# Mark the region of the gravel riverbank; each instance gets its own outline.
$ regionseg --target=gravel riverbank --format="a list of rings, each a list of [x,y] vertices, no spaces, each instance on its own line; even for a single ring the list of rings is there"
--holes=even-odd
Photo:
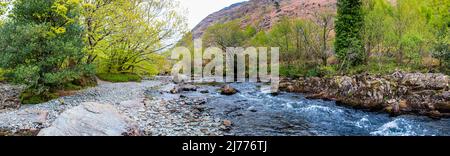
[[[2,110],[0,113],[0,131],[4,131],[0,135],[27,134],[36,134],[31,132],[35,132],[48,127],[58,118],[60,114],[85,102],[93,102],[103,104],[109,104],[113,105],[124,114],[137,123],[142,134],[145,135],[157,136],[161,135],[166,136],[173,136],[186,135],[193,136],[216,135],[221,135],[220,126],[220,119],[215,119],[209,116],[207,112],[201,109],[201,105],[206,102],[201,99],[177,98],[167,99],[156,97],[150,97],[146,94],[149,90],[159,88],[165,88],[173,86],[169,79],[161,78],[157,80],[149,80],[138,83],[131,82],[127,83],[101,83],[96,87],[83,90],[72,96],[63,97],[46,103],[35,105],[26,105],[17,110]],[[134,107],[136,106],[144,106],[142,107]],[[159,91],[164,93],[164,90]]]

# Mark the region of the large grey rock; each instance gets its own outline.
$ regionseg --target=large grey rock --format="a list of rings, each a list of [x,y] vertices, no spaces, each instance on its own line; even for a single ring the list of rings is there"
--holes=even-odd
[[[26,119],[31,122],[34,123],[38,123],[42,124],[46,122],[48,118],[49,112],[44,110],[26,110],[17,113],[17,116],[22,119]]]
[[[300,78],[296,80],[283,80],[286,82],[281,82],[281,89],[285,91],[291,91],[312,94],[307,96],[308,98],[319,99],[326,99],[338,101],[342,104],[358,108],[368,109],[378,111],[385,111],[393,115],[412,114],[426,115],[432,117],[450,117],[450,102],[449,83],[450,79],[448,75],[431,73],[405,73],[398,71],[391,75],[384,75],[386,76],[361,74],[353,76],[337,76],[329,78]]]
[[[44,129],[39,132],[38,136],[115,136],[134,135],[138,135],[139,131],[136,124],[127,117],[122,114],[113,106],[108,104],[90,103],[84,103],[79,106],[75,107],[64,112],[53,122],[52,126]]]
[[[406,86],[411,87],[414,89],[434,89],[436,90],[445,89],[449,87],[448,82],[449,84],[449,77],[446,75],[442,74],[422,73],[407,73],[403,75],[403,78],[401,84]]]
[[[12,108],[16,109],[20,107],[20,103],[19,96],[23,89],[23,87],[10,85],[6,84],[1,84],[0,82],[0,110],[3,109]]]

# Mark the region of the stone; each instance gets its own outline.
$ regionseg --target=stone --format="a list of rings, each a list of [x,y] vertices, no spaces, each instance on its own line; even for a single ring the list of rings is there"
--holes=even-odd
[[[400,100],[399,105],[399,106],[401,109],[408,108],[407,101],[405,100]]]
[[[207,90],[201,90],[200,93],[204,94],[208,94],[210,92]]]
[[[390,75],[376,75],[362,74],[351,76],[338,76],[327,78],[320,78],[316,77],[308,78],[300,78],[296,81],[283,79],[281,80],[289,82],[279,82],[284,86],[280,88],[285,91],[305,93],[309,99],[318,99],[333,100],[347,106],[376,111],[384,111],[395,115],[400,114],[413,114],[430,116],[434,111],[440,111],[443,117],[449,111],[450,95],[448,82],[449,78],[446,74],[424,73],[406,73],[398,71]]]
[[[171,92],[169,93],[174,94],[178,94],[180,92],[179,88],[175,87],[169,91]]]
[[[441,112],[448,113],[450,113],[450,102],[446,102],[444,103],[437,103],[435,107]]]
[[[234,88],[229,85],[226,85],[220,89],[220,93],[223,95],[233,95],[237,93],[238,91]]]
[[[185,85],[180,86],[180,89],[183,91],[188,91],[186,92],[193,91],[197,91],[197,89],[198,87],[194,85],[189,84],[185,84]]]
[[[185,81],[189,80],[189,76],[187,76],[182,74],[178,74],[173,77],[173,82],[176,84],[180,83],[184,83]]]
[[[223,125],[227,127],[231,127],[232,126],[232,122],[229,120],[223,120]]]
[[[206,110],[206,106],[197,105],[197,106],[192,107],[200,112],[202,112]]]
[[[43,129],[39,132],[38,136],[120,136],[139,135],[139,131],[136,124],[130,119],[119,112],[113,105],[107,104],[102,104],[89,102],[87,103],[83,103],[80,105],[71,109],[65,111],[54,121],[50,127]]]
[[[178,84],[180,85],[176,86],[172,89],[170,91],[171,94],[177,94],[184,91],[187,92],[193,91],[197,91],[197,89],[198,87],[194,85],[188,84]]]
[[[294,92],[295,90],[295,88],[291,85],[290,84],[287,88],[287,91],[290,92]]]
[[[445,100],[449,101],[450,99],[450,91],[447,91],[442,94],[442,95]]]
[[[22,112],[18,113],[18,116],[21,118],[27,119],[32,122],[35,123],[45,123],[47,121],[48,117],[48,111],[40,110],[29,110]]]
[[[136,99],[138,100],[132,100],[121,102],[119,105],[127,109],[141,109],[145,107],[144,102],[144,100]]]
[[[19,98],[21,93],[24,87],[11,85],[7,84],[4,84],[0,83],[0,110],[5,109],[11,108],[14,109],[18,109],[20,106],[20,100]]]
[[[251,112],[256,112],[259,111],[255,108],[257,107],[252,106],[247,109],[247,110]]]

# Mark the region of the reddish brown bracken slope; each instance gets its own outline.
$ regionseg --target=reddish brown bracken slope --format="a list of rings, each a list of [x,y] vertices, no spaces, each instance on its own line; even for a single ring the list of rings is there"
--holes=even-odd
[[[211,25],[219,22],[221,23],[233,20],[238,19],[242,21],[242,26],[252,25],[258,28],[263,29],[270,29],[274,23],[276,23],[281,17],[285,16],[291,18],[311,18],[315,13],[325,11],[336,11],[336,4],[337,0],[250,0],[248,1],[234,4],[210,15],[202,21],[192,30],[194,38],[198,38],[202,36],[203,32]],[[278,1],[279,7],[276,6]]]

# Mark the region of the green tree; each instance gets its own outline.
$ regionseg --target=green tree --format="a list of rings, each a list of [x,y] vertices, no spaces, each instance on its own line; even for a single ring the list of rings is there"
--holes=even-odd
[[[153,74],[156,72],[147,72],[155,70],[156,63],[160,63],[162,58],[155,53],[166,49],[172,45],[178,35],[185,31],[186,25],[184,18],[178,11],[178,3],[170,0],[161,0],[157,1],[151,0],[118,0],[114,1],[106,0],[97,0],[93,1],[87,0],[83,3],[84,9],[84,22],[87,32],[85,40],[87,46],[88,56],[87,63],[96,63],[100,68],[100,72],[116,73],[131,72],[141,74]]]
[[[450,28],[449,30],[450,24],[450,0],[431,0],[428,5],[429,10],[427,10],[427,19],[431,29],[432,35],[433,33],[434,38],[432,42],[433,48],[432,47],[433,56],[439,59],[441,67],[448,73],[450,68]]]
[[[92,70],[91,66],[86,65],[81,62],[84,57],[82,36],[83,30],[79,21],[80,13],[80,3],[76,0],[15,0],[11,16],[11,20],[1,27],[0,48],[0,67],[13,71],[12,78],[14,82],[26,84],[33,94],[38,95],[45,95],[55,89],[59,88],[63,84],[77,79],[86,74],[90,74]]]
[[[393,45],[393,49],[396,53],[395,54],[397,60],[397,64],[401,65],[404,63],[416,63],[420,62],[421,57],[427,49],[426,50],[426,41],[430,40],[430,35],[428,30],[426,24],[425,16],[423,15],[422,8],[425,7],[425,2],[421,0],[398,0],[390,16],[392,24],[392,27],[389,27],[388,31],[388,36],[387,40],[392,47]]]
[[[323,10],[323,11],[316,13],[315,14],[315,20],[317,24],[318,28],[314,28],[316,29],[320,29],[320,36],[321,36],[318,42],[320,42],[321,45],[320,52],[318,52],[318,57],[322,60],[322,64],[326,66],[327,64],[327,60],[330,55],[329,49],[330,51],[332,46],[328,43],[332,40],[331,33],[334,29],[334,21],[333,21],[335,17],[336,16],[334,12]]]
[[[295,53],[292,48],[291,50],[292,44],[292,21],[287,18],[283,18],[280,22],[273,26],[271,31],[269,33],[270,45],[273,46],[280,47],[280,60],[286,64],[290,69],[293,64],[294,57],[291,56]]]
[[[0,2],[0,17],[4,14],[5,14],[8,8],[7,9],[8,3],[6,2]]]
[[[365,17],[364,22],[364,32],[363,30],[365,50],[368,58],[375,52],[380,53],[383,51],[383,43],[385,39],[385,35],[388,28],[393,26],[388,22],[389,18],[389,13],[392,12],[392,6],[385,0],[364,0],[364,11]]]
[[[338,0],[337,5],[338,9],[337,14],[337,18],[335,24],[336,37],[335,42],[335,47],[336,53],[338,57],[341,61],[341,63],[352,65],[359,65],[365,63],[366,59],[365,56],[362,36],[362,32],[364,24],[364,18],[362,10],[362,0]]]
[[[227,47],[243,47],[248,38],[245,31],[241,29],[240,22],[241,21],[236,20],[228,22],[224,23],[218,23],[211,26],[206,30],[204,36],[203,34],[203,39],[206,44],[210,46],[217,46],[225,51]]]

